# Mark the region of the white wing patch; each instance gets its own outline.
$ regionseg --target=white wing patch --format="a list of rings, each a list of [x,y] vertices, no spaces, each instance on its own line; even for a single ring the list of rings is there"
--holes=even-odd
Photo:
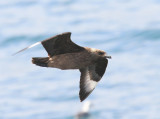
[[[81,101],[85,100],[95,88],[98,82],[98,81],[101,77],[96,74],[95,70],[95,66],[91,66],[87,67],[83,69],[80,70],[81,72],[80,86],[80,90],[79,94],[80,98]]]
[[[91,80],[91,77],[88,70],[86,70],[86,73],[84,79],[85,77],[84,82],[84,87],[86,92],[92,92],[90,91],[94,90],[95,86],[96,88],[97,82],[93,80]]]

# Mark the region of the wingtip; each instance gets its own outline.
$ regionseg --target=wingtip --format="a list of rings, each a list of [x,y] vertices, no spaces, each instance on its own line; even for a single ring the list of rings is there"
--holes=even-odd
[[[65,33],[61,33],[64,34],[71,34],[71,32],[63,32]]]
[[[24,48],[17,52],[11,55],[13,56],[23,51],[33,47],[37,45],[41,44],[41,41],[38,42],[33,44],[25,48]]]
[[[84,100],[80,94],[79,95],[80,102],[84,102],[82,101]]]
[[[11,55],[14,56],[19,53],[27,49],[28,48],[25,48]]]
[[[13,53],[15,54],[11,54],[11,56],[14,56],[18,53]]]
[[[83,102],[84,100],[84,98],[83,100],[80,96],[80,102]]]
[[[88,93],[85,93],[80,91],[79,95],[80,101],[81,102],[82,102],[89,96],[92,91]]]
[[[71,32],[65,32],[59,35],[65,35],[70,37],[71,36]]]
[[[17,52],[13,54],[10,56],[14,56],[18,54]]]
[[[81,100],[79,101],[81,102],[85,101],[83,100],[85,99]]]

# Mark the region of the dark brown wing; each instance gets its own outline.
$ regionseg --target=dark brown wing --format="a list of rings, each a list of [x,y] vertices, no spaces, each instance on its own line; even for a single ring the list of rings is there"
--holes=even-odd
[[[97,64],[94,64],[85,68],[81,69],[80,70],[81,74],[80,83],[80,89],[79,96],[81,101],[85,100],[91,93],[95,88],[97,84],[100,80],[105,72],[108,62],[108,60],[106,59],[100,59],[95,63]]]
[[[35,43],[13,54],[14,55],[21,52],[33,47],[37,45],[42,44],[43,46],[46,50],[49,56],[51,57],[55,55],[58,55],[68,53],[80,52],[80,51],[84,50],[84,48],[72,42],[70,38],[71,34],[70,32],[66,32],[61,34],[60,34],[45,40]]]
[[[71,34],[70,32],[66,32],[61,34],[60,34],[45,40],[41,42],[43,46],[46,50],[49,56],[51,57],[55,55],[58,55],[68,53],[80,52],[80,51],[84,50],[84,48],[72,42],[70,38]]]

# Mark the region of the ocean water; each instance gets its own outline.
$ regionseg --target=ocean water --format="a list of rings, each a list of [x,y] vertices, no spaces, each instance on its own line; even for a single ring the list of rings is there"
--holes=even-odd
[[[80,111],[83,103],[80,102],[78,98],[80,73],[78,70],[71,70],[63,71],[58,69],[37,67],[31,63],[31,57],[43,56],[47,56],[47,54],[42,46],[38,46],[12,57],[12,54],[21,49],[38,41],[43,40],[51,36],[64,32],[72,32],[72,40],[79,45],[101,49],[106,51],[112,58],[109,62],[106,72],[94,91],[87,99],[91,101],[93,105],[90,111],[91,119],[160,119],[160,72],[159,74],[160,66],[160,0],[78,0],[80,1],[72,0],[16,0],[12,1],[8,0],[1,0],[0,3],[0,119],[74,119],[76,114]]]

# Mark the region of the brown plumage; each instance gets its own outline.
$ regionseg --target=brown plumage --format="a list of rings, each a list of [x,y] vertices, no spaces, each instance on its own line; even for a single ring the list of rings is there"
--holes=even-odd
[[[79,69],[81,73],[80,82],[80,90],[79,94],[80,98],[81,101],[85,100],[94,89],[96,86],[96,85],[100,80],[105,72],[108,62],[107,58],[111,58],[111,56],[107,56],[107,55],[104,51],[97,49],[85,47],[82,47],[72,42],[70,38],[71,34],[70,32],[66,32],[55,36],[40,42],[34,44],[17,52],[18,53],[22,51],[35,46],[41,43],[47,52],[48,53],[48,57],[36,57],[32,58],[32,63],[38,65],[38,66],[47,67],[58,68],[63,70],[72,69]]]

